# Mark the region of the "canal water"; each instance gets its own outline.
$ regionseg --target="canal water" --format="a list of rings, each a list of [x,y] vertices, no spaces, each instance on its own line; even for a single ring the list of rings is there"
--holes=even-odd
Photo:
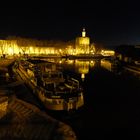
[[[84,99],[85,103],[83,108],[82,108],[76,113],[71,113],[66,118],[63,113],[58,115],[59,114],[51,114],[55,117],[71,125],[76,133],[79,140],[105,140],[112,139],[110,140],[119,139],[129,139],[127,138],[135,139],[139,139],[140,137],[140,96],[140,76],[133,73],[127,72],[120,68],[116,70],[113,66],[109,61],[103,60],[62,60],[55,61],[58,65],[63,67],[64,73],[74,77],[74,78],[78,78],[84,89]]]
[[[76,133],[78,140],[105,140],[112,139],[110,140],[119,139],[129,139],[127,138],[136,139],[140,139],[140,76],[132,73],[127,72],[120,68],[116,70],[113,66],[109,61],[91,60],[72,60],[60,59],[54,60],[49,58],[48,61],[55,62],[58,66],[65,74],[73,77],[78,79],[84,90],[84,106],[77,111],[65,112],[58,112],[46,110],[43,107],[42,108],[38,100],[37,106],[41,108],[41,110],[46,111],[50,115],[57,119],[62,121],[70,125]],[[23,100],[30,99],[27,97],[25,97],[25,93]],[[36,101],[31,100],[35,103],[37,102],[37,98]],[[22,100],[22,96],[20,93],[20,97]],[[2,84],[2,79],[0,81]]]

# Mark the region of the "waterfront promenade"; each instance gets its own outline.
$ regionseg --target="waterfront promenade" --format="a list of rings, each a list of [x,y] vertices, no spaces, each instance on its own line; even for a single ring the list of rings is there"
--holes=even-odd
[[[0,70],[4,71],[8,71],[8,66],[12,64],[15,60],[15,58],[11,59],[6,59],[0,58]]]

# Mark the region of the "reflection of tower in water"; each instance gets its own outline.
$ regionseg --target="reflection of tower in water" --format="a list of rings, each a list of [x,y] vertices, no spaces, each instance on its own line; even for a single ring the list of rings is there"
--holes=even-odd
[[[81,74],[81,78],[83,82],[86,76],[86,74],[88,74],[90,69],[91,69],[95,66],[96,62],[95,60],[86,60],[76,59],[74,60],[67,60],[67,64],[69,65],[65,66],[70,69],[72,69],[74,67],[75,68],[75,72]]]
[[[75,66],[79,74],[80,72],[82,81],[84,81],[85,77],[85,75],[89,72],[89,68],[90,62],[88,61],[84,61],[76,60],[75,62]]]

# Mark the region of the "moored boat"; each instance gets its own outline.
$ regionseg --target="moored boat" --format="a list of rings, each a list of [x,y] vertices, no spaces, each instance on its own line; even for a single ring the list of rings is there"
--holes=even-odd
[[[43,103],[47,109],[54,110],[71,110],[75,109],[76,110],[84,105],[83,91],[81,85],[80,87],[79,81],[73,78],[64,78],[63,74],[61,71],[53,70],[46,70],[46,68],[43,70],[39,68],[40,67],[35,64],[33,64],[27,61],[20,61],[22,62],[18,62],[18,66],[16,66],[16,70],[20,75],[25,82],[32,88],[34,95],[35,93],[38,97]]]

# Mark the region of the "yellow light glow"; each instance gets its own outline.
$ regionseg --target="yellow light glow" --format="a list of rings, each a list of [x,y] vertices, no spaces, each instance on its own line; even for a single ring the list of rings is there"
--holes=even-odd
[[[76,60],[75,62],[75,66],[79,73],[83,74],[87,74],[89,71],[89,61],[82,61]]]
[[[95,61],[90,61],[90,67],[94,67],[95,63]]]
[[[93,64],[93,61],[90,61],[91,64]]]
[[[111,62],[110,62],[107,60],[101,60],[101,66],[110,71],[111,71]]]
[[[73,64],[74,60],[68,60],[68,64]]]
[[[89,45],[89,38],[88,37],[82,38],[80,36],[79,40],[79,44],[82,45]]]
[[[114,56],[115,52],[116,51],[110,50],[102,50],[101,53],[102,55],[107,56]]]
[[[13,52],[13,48],[8,48],[8,54],[12,55],[14,51]]]
[[[86,37],[85,27],[84,29],[83,27],[82,36],[82,37]]]
[[[86,75],[82,73],[81,76],[81,78],[84,82],[85,76]]]

